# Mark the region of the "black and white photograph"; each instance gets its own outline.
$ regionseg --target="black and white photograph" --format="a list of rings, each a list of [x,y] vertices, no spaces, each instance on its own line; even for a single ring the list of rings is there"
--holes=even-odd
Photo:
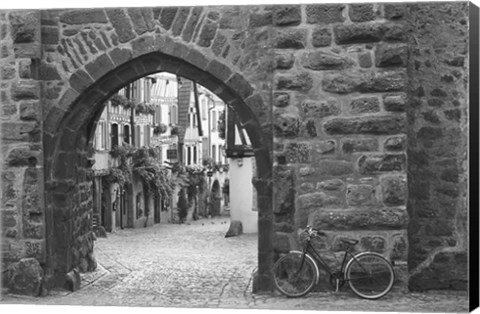
[[[253,2],[95,1],[63,3],[48,0],[44,3],[25,1],[0,4],[0,273],[0,312],[35,311],[52,314],[56,311],[127,313],[161,311],[248,313],[298,311],[465,313],[478,308],[479,289],[479,2],[459,1],[258,1]]]

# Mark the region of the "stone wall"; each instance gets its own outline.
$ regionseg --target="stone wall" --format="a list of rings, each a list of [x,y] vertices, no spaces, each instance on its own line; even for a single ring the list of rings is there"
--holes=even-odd
[[[409,194],[408,203],[410,221],[408,229],[409,239],[409,251],[408,266],[411,273],[409,287],[414,290],[434,289],[467,289],[468,269],[467,249],[468,245],[468,185],[467,145],[468,141],[468,70],[469,58],[468,51],[469,3],[446,3],[436,4],[410,5],[409,10],[409,17],[413,35],[409,43],[409,53],[411,57],[408,61],[409,80],[408,141],[408,190]]]
[[[277,185],[282,187],[275,192],[275,233],[274,250],[279,254],[300,246],[298,232],[308,224],[325,232],[328,236],[318,243],[318,249],[336,252],[343,250],[341,239],[347,237],[360,240],[357,249],[377,251],[393,261],[407,262],[407,224],[406,131],[407,43],[406,6],[402,4],[330,4],[324,5],[288,6],[277,7],[273,12],[276,36],[274,43],[276,54],[274,101],[275,154]]]
[[[43,268],[47,288],[65,283],[65,274],[76,268],[87,270],[94,269],[92,225],[92,176],[88,144],[106,99],[126,82],[157,71],[171,72],[195,80],[218,95],[233,109],[252,141],[258,170],[253,182],[258,193],[259,266],[254,288],[263,291],[272,289],[271,272],[272,262],[279,254],[299,246],[298,230],[310,224],[328,233],[318,247],[332,252],[339,251],[342,236],[360,239],[358,249],[376,250],[393,260],[408,264],[411,289],[465,288],[467,227],[466,184],[467,76],[468,5],[464,3],[424,4],[368,4],[321,4],[262,6],[102,9],[0,12],[0,85],[2,146],[2,233],[3,267],[25,258],[35,257]],[[436,279],[439,272],[448,274],[441,281]],[[37,265],[29,260],[21,265]]]
[[[40,12],[25,11],[21,13],[12,13],[0,12],[0,87],[1,151],[3,162],[1,173],[2,190],[1,205],[2,224],[1,247],[3,253],[1,266],[3,270],[23,269],[23,265],[37,266],[39,261],[43,266],[47,259],[45,235],[46,224],[43,195],[43,168],[42,119],[40,102],[41,94],[41,84],[38,80],[38,62],[41,56],[40,37]],[[38,286],[44,277],[35,271],[37,286],[25,291],[17,289],[15,276],[8,277],[9,272],[2,272],[2,281],[17,291],[27,294],[37,295],[40,291]],[[33,259],[37,259],[36,263],[29,263]],[[14,263],[24,260],[20,265]]]

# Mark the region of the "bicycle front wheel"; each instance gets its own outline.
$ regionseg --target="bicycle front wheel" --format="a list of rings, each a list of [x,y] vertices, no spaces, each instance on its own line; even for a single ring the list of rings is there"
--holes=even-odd
[[[280,292],[289,297],[298,297],[306,295],[314,286],[316,281],[317,275],[315,264],[311,257],[304,255],[301,253],[290,253],[280,258],[273,266],[274,280],[276,287]]]
[[[359,296],[366,299],[377,299],[387,294],[392,288],[394,281],[394,272],[393,267],[390,262],[381,255],[373,252],[365,252],[357,255],[351,259],[346,267],[346,278],[352,291]]]

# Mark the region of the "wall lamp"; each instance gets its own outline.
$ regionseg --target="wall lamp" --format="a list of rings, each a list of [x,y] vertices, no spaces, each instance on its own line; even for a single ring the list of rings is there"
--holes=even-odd
[[[240,167],[244,166],[243,165],[243,158],[238,158],[237,161],[237,165]]]

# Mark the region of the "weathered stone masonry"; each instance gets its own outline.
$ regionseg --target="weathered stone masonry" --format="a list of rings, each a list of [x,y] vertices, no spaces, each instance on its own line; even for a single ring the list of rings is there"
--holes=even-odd
[[[320,248],[328,251],[339,252],[342,236],[360,239],[359,249],[377,250],[392,260],[409,263],[398,269],[414,289],[446,288],[465,289],[467,280],[466,266],[467,218],[466,152],[468,65],[468,3],[402,4],[369,4],[319,4],[271,6],[207,7],[105,9],[0,12],[0,87],[2,135],[2,268],[11,270],[3,275],[4,283],[15,290],[15,270],[34,264],[37,284],[21,292],[37,295],[42,289],[64,284],[72,270],[87,271],[96,268],[91,224],[92,206],[92,185],[89,143],[104,100],[127,82],[157,71],[172,72],[196,81],[219,95],[234,111],[249,133],[255,151],[258,174],[253,180],[258,192],[259,224],[259,268],[254,287],[261,292],[271,290],[271,265],[278,254],[299,246],[298,230],[308,224],[321,228],[328,234]]]

